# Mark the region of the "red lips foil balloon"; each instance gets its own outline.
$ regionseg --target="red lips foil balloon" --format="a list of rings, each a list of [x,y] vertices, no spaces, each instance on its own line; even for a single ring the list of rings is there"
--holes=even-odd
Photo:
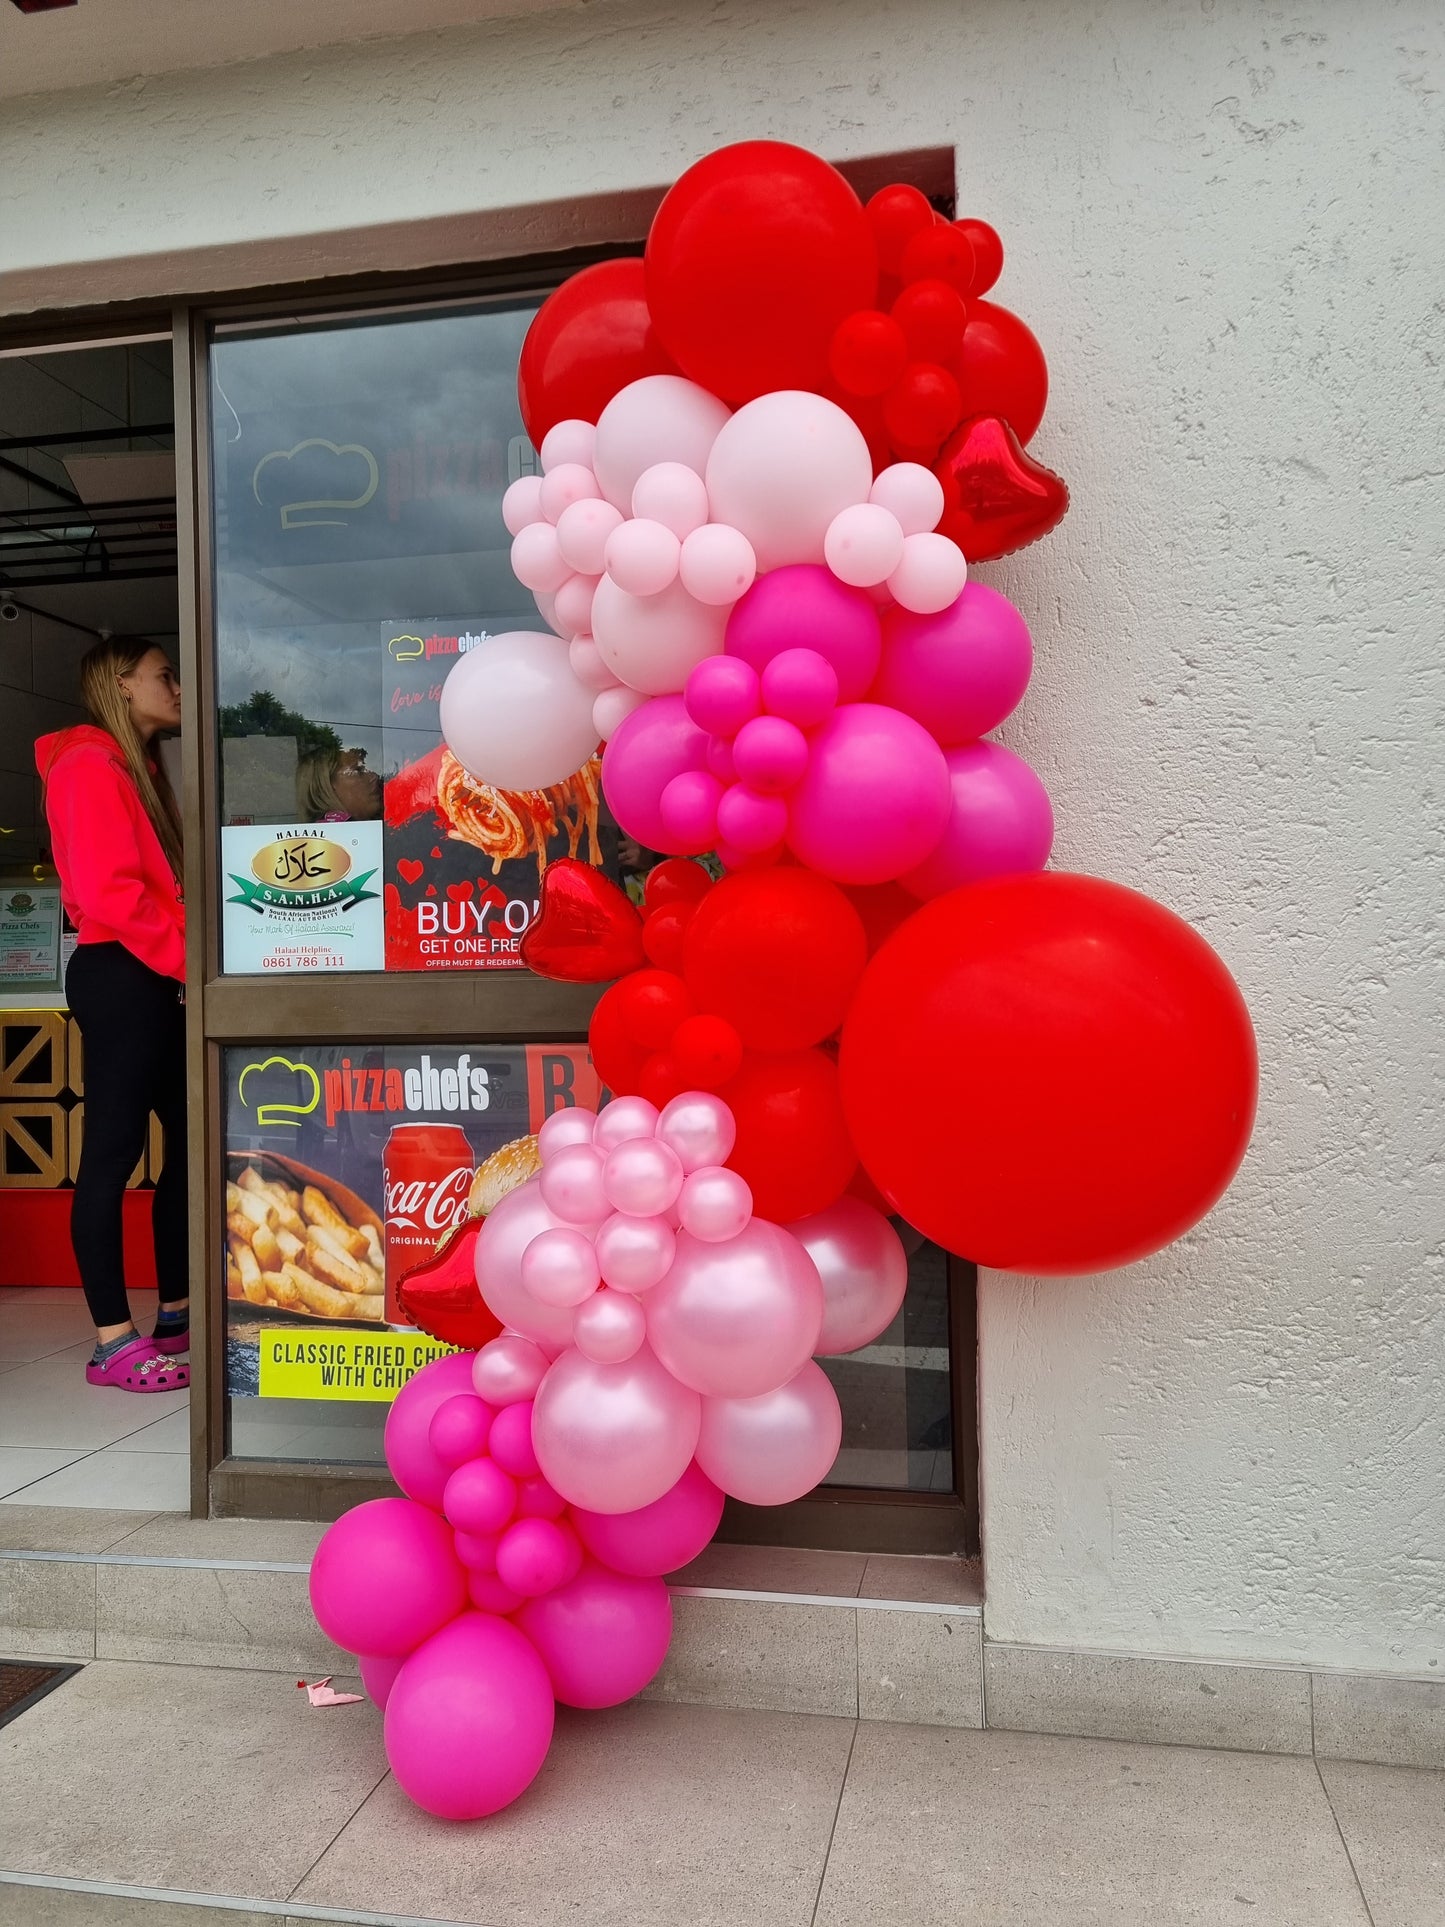
[[[467,1349],[478,1349],[500,1334],[501,1325],[482,1300],[475,1274],[475,1244],[483,1219],[476,1216],[465,1220],[444,1238],[434,1255],[408,1272],[401,1281],[398,1294],[403,1311],[419,1329],[445,1342]]]
[[[606,983],[643,965],[642,919],[625,892],[596,869],[576,859],[564,858],[551,863],[543,873],[539,914],[521,941],[520,952],[523,963],[538,975],[558,982]]]
[[[999,558],[1041,538],[1058,524],[1069,506],[1069,491],[1062,478],[1027,455],[1011,426],[996,416],[979,416],[963,423],[948,441],[934,470],[945,491],[945,511],[938,531],[955,541],[970,563]]]

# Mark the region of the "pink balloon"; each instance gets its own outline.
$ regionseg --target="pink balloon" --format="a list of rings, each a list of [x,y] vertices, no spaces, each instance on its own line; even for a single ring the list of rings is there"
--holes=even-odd
[[[632,1357],[646,1340],[645,1315],[634,1296],[612,1289],[602,1289],[578,1309],[574,1322],[573,1336],[577,1348],[588,1358],[600,1363],[618,1363]]]
[[[673,778],[662,792],[659,809],[669,840],[666,848],[677,853],[693,853],[711,849],[716,841],[717,808],[723,793],[723,784],[705,771],[688,771]]]
[[[660,1113],[650,1101],[638,1095],[627,1095],[613,1099],[599,1114],[593,1129],[593,1142],[598,1151],[605,1155],[623,1143],[638,1140],[650,1140],[656,1134]]]
[[[689,715],[699,727],[714,734],[731,738],[761,711],[761,688],[758,672],[738,656],[721,655],[707,658],[690,673],[684,694],[684,701]]]
[[[690,1563],[713,1538],[721,1519],[725,1496],[694,1462],[668,1492],[648,1506],[629,1513],[607,1515],[578,1509],[573,1512],[573,1523],[586,1549],[597,1560],[616,1571],[639,1576],[662,1576]]]
[[[866,593],[839,582],[825,566],[799,566],[777,570],[760,578],[730,613],[726,631],[727,654],[741,658],[761,673],[773,657],[788,649],[811,649],[824,657],[836,672],[841,700],[856,701],[866,693],[877,672],[882,640],[878,612]]]
[[[473,1570],[468,1573],[467,1589],[471,1605],[486,1613],[504,1616],[514,1613],[523,1603],[523,1596],[505,1584],[495,1572]]]
[[[516,538],[524,528],[545,521],[540,499],[543,477],[536,475],[519,477],[505,492],[502,501],[502,513],[504,524],[509,534]]]
[[[441,1463],[453,1468],[486,1451],[493,1414],[488,1405],[472,1393],[460,1393],[444,1401],[433,1414],[428,1433],[429,1443]]]
[[[733,783],[718,800],[717,829],[720,849],[726,845],[748,857],[776,850],[781,844],[788,828],[788,806],[779,796],[762,794],[743,783]]]
[[[675,1233],[663,1217],[636,1217],[618,1213],[605,1221],[596,1234],[596,1249],[602,1278],[608,1286],[625,1293],[640,1294],[653,1288],[667,1272],[675,1256]]]
[[[624,387],[606,406],[598,419],[594,448],[594,469],[603,495],[625,513],[630,512],[634,490],[643,473],[659,463],[678,462],[702,476],[718,433],[730,416],[726,405],[698,385],[678,376],[658,375],[643,378]]]
[[[539,499],[543,515],[555,526],[568,508],[579,503],[597,499],[599,494],[595,476],[590,468],[574,462],[559,464],[545,472]]]
[[[776,715],[758,716],[744,725],[733,745],[733,758],[738,778],[753,790],[766,794],[784,793],[794,787],[806,770],[809,752],[807,738],[796,724]]]
[[[726,786],[736,779],[736,769],[733,761],[730,742],[721,737],[714,736],[709,738],[707,754],[707,771],[716,778],[721,786]]]
[[[761,684],[764,703],[771,716],[786,720],[801,730],[809,730],[823,722],[836,706],[839,699],[839,679],[831,663],[814,649],[786,649],[772,658],[763,670]]]
[[[967,564],[962,552],[951,539],[937,533],[921,533],[905,537],[899,566],[886,578],[889,591],[899,606],[918,613],[940,612],[958,597],[967,582]]]
[[[975,742],[947,752],[952,808],[940,841],[921,864],[898,879],[911,894],[926,899],[986,878],[1041,870],[1049,860],[1054,828],[1051,804],[1042,781],[1025,761],[995,742]]]
[[[676,580],[680,564],[680,541],[676,534],[662,522],[643,519],[632,519],[621,523],[609,539],[606,548],[606,572],[617,587],[632,596],[646,598],[658,594]]]
[[[706,1166],[693,1171],[683,1182],[677,1205],[681,1227],[694,1238],[709,1243],[719,1243],[737,1237],[751,1219],[753,1202],[750,1188],[740,1175],[721,1166]]]
[[[543,1122],[538,1133],[538,1153],[544,1163],[568,1146],[580,1144],[591,1146],[597,1113],[584,1107],[568,1106],[553,1111]]]
[[[794,1222],[787,1227],[808,1252],[818,1270],[824,1291],[823,1325],[813,1351],[820,1356],[848,1353],[872,1342],[892,1323],[903,1303],[908,1281],[908,1258],[894,1228],[880,1212],[860,1199],[845,1195],[819,1213]]]
[[[656,1129],[656,1136],[677,1153],[685,1172],[690,1173],[710,1165],[723,1164],[731,1154],[736,1136],[736,1125],[731,1109],[724,1100],[710,1093],[686,1092],[669,1102],[660,1114]]]
[[[607,741],[633,712],[649,700],[639,692],[618,684],[598,692],[594,700],[592,710],[593,725],[600,741]]]
[[[452,1467],[438,1457],[430,1441],[430,1424],[438,1408],[453,1397],[473,1390],[472,1356],[466,1353],[453,1353],[432,1361],[408,1381],[394,1399],[386,1416],[384,1446],[388,1467],[403,1491],[411,1498],[438,1509]]]
[[[540,1470],[532,1438],[532,1408],[520,1403],[497,1414],[489,1444],[492,1457],[505,1472],[516,1479],[535,1478]]]
[[[752,546],[740,532],[724,524],[710,524],[695,530],[684,539],[680,560],[680,577],[686,590],[701,602],[711,605],[733,605],[752,585],[757,575],[757,560]]]
[[[529,1518],[516,1521],[502,1535],[497,1552],[497,1577],[513,1592],[524,1598],[533,1598],[566,1584],[579,1571],[583,1557],[579,1539],[568,1525],[541,1518]]]
[[[592,605],[599,575],[576,573],[569,576],[553,597],[553,609],[556,625],[569,639],[569,666],[576,675],[572,646],[578,636],[590,633]]]
[[[677,1239],[677,1254],[668,1275],[646,1298],[648,1340],[661,1363],[683,1384],[709,1397],[749,1398],[773,1389],[792,1377],[812,1353],[823,1321],[823,1294],[816,1268],[797,1240],[777,1225],[755,1217],[733,1239],[709,1243],[684,1232]]]
[[[847,584],[864,588],[886,581],[903,561],[904,533],[896,517],[884,506],[865,502],[843,509],[830,524],[825,541],[825,559],[833,574]]]
[[[633,488],[630,511],[634,517],[663,524],[680,542],[708,522],[708,500],[705,486],[698,472],[680,463],[663,461],[644,471]]]
[[[599,499],[578,500],[563,510],[556,524],[558,549],[571,568],[588,577],[597,578],[604,572],[608,540],[622,522],[621,514],[615,507]]]
[[[404,1656],[385,1657],[366,1655],[359,1658],[359,1671],[364,1691],[378,1708],[384,1710],[394,1681],[404,1661]]]
[[[471,1360],[471,1382],[476,1393],[496,1409],[533,1398],[551,1362],[549,1356],[531,1340],[514,1333],[504,1333],[481,1348]],[[441,1503],[439,1488],[436,1503]]]
[[[642,1218],[661,1215],[675,1203],[684,1175],[680,1161],[670,1148],[653,1137],[624,1142],[608,1153],[603,1170],[603,1187],[609,1203],[616,1211]]]
[[[510,554],[512,572],[525,587],[539,594],[554,594],[572,571],[561,552],[555,529],[546,520],[527,523],[513,539]]]
[[[457,1557],[470,1574],[478,1572],[487,1573],[495,1571],[496,1553],[502,1532],[474,1533],[462,1530],[454,1532],[454,1548]]]
[[[538,1234],[561,1226],[541,1196],[539,1180],[535,1176],[505,1196],[485,1219],[474,1248],[477,1282],[484,1301],[505,1327],[556,1352],[570,1344],[572,1308],[542,1303],[525,1287],[521,1271],[524,1252]]]
[[[609,573],[600,580],[592,605],[592,631],[603,660],[620,681],[650,696],[680,692],[693,668],[705,658],[722,650],[727,611],[696,601],[676,579],[647,596],[626,592]]]
[[[602,784],[608,804],[623,831],[646,849],[671,849],[660,811],[660,798],[669,781],[686,770],[704,770],[709,737],[690,720],[680,694],[650,700],[625,719],[608,740],[602,767]]]
[[[870,699],[896,708],[914,717],[946,748],[974,740],[998,726],[1014,709],[1028,685],[1033,659],[1029,632],[1020,613],[1000,592],[971,580],[957,599],[939,613],[919,616],[903,610],[890,611],[883,620],[884,651]]]
[[[465,1577],[453,1549],[451,1532],[434,1511],[409,1499],[385,1498],[358,1505],[328,1528],[314,1555],[310,1572],[310,1602],[323,1634],[350,1652],[390,1657],[410,1652],[462,1609],[465,1599]],[[696,1440],[696,1425],[692,1426],[688,1457]]]
[[[522,1607],[516,1623],[533,1643],[545,1666],[557,1699],[565,1705],[592,1710],[619,1704],[641,1691],[661,1669],[671,1636],[672,1613],[669,1595],[660,1578],[628,1576],[588,1561],[570,1583]]]
[[[836,1393],[820,1367],[810,1359],[788,1383],[755,1399],[705,1399],[697,1456],[700,1467],[726,1494],[753,1505],[778,1505],[796,1501],[817,1486],[833,1466],[842,1437],[842,1419]]]
[[[541,1231],[528,1245],[521,1258],[520,1275],[522,1287],[545,1306],[576,1307],[596,1290],[601,1278],[592,1239],[570,1225]]]
[[[385,1714],[385,1743],[389,1763],[403,1791],[420,1807],[447,1820],[470,1820],[498,1811],[517,1798],[538,1774],[550,1747],[555,1715],[554,1697],[545,1665],[530,1642],[512,1623],[483,1613],[468,1611],[444,1628],[407,1660],[392,1686]]]
[[[841,705],[812,737],[808,772],[790,798],[788,845],[799,861],[838,882],[857,885],[888,882],[920,863],[937,845],[948,819],[951,798],[949,772],[941,750],[919,723],[895,710],[867,702]]]
[[[692,1457],[700,1421],[700,1399],[665,1370],[648,1346],[621,1364],[597,1364],[572,1349],[552,1366],[534,1406],[533,1439],[546,1478],[571,1504],[602,1512],[630,1511],[651,1503],[676,1483]]]
[[[555,424],[544,437],[538,453],[544,475],[565,463],[575,463],[589,470],[593,468],[596,434],[595,426],[585,420],[570,418]]]
[[[453,1472],[444,1491],[443,1507],[447,1520],[456,1530],[486,1536],[501,1531],[515,1514],[516,1484],[491,1458],[470,1461]]]
[[[604,690],[617,686],[611,672],[603,662],[590,633],[574,635],[569,643],[569,664],[578,680],[586,687],[600,693]]]
[[[942,485],[932,471],[919,464],[906,462],[891,465],[880,472],[875,478],[870,491],[870,502],[886,509],[894,516],[905,536],[933,531],[944,513],[945,498]]]
[[[511,791],[544,788],[577,772],[594,752],[597,740],[592,718],[592,695],[572,673],[567,644],[559,637],[529,632],[509,632],[491,638],[458,659],[443,683],[440,701],[440,729],[453,754],[478,781]]]
[[[737,528],[752,545],[761,571],[799,563],[822,563],[827,528],[842,508],[866,501],[872,481],[872,463],[864,436],[849,416],[828,399],[800,389],[764,394],[741,407],[716,435],[706,466],[707,491],[716,519]]]
[[[517,1517],[526,1518],[535,1517],[559,1520],[567,1509],[565,1500],[538,1474],[519,1481]]]
[[[544,1161],[539,1177],[541,1196],[550,1211],[569,1225],[596,1225],[611,1212],[602,1185],[603,1159],[588,1142],[568,1145]]]

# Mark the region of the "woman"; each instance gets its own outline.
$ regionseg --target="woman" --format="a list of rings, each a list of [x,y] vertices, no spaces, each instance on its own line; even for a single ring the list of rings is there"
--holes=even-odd
[[[184,1010],[185,944],[180,820],[174,796],[152,750],[157,734],[180,725],[180,684],[164,652],[142,639],[115,638],[97,643],[81,661],[81,689],[93,722],[39,739],[36,754],[64,906],[79,936],[66,976],[67,998],[84,1046],[85,1130],[72,1207],[72,1241],[98,1343],[85,1372],[89,1383],[141,1393],[176,1390],[189,1383],[189,1366],[174,1359],[188,1350],[188,1284]],[[122,1210],[127,1181],[143,1154],[153,1111],[164,1131],[164,1166],[153,1197],[153,1231],[160,1303],[154,1334],[141,1337],[132,1322],[123,1271]]]
[[[298,820],[306,823],[377,819],[382,815],[383,778],[366,767],[366,751],[359,749],[317,751],[299,761],[296,781]]]

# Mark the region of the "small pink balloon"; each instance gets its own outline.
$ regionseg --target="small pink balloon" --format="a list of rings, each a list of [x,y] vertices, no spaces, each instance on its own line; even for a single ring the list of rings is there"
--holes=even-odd
[[[607,1513],[636,1510],[658,1498],[677,1482],[693,1455],[702,1402],[663,1367],[647,1345],[621,1364],[598,1364],[572,1349],[555,1362],[539,1393],[534,1410],[533,1437],[545,1477],[572,1504]]]
[[[614,1210],[642,1218],[657,1216],[667,1211],[677,1199],[684,1175],[680,1161],[668,1146],[654,1137],[623,1142],[607,1155],[602,1174],[603,1189]]]
[[[906,462],[891,465],[880,472],[875,478],[870,491],[870,502],[887,510],[894,516],[905,536],[929,532],[935,529],[943,513],[945,500],[943,486],[931,470],[919,464]]]
[[[736,1139],[736,1126],[732,1111],[723,1099],[711,1093],[686,1092],[669,1102],[658,1119],[655,1135],[677,1154],[685,1173],[695,1172],[704,1167],[723,1164],[731,1153]]]
[[[709,738],[706,759],[707,771],[724,787],[737,779],[737,771],[733,760],[731,744],[725,737],[713,736]]]
[[[902,710],[924,725],[946,749],[973,741],[997,727],[1016,707],[1028,684],[1034,658],[1028,629],[1020,612],[1000,592],[973,580],[944,611],[920,616],[898,608],[884,616],[884,654],[870,699]]]
[[[471,1571],[468,1576],[468,1592],[471,1603],[480,1611],[499,1616],[506,1616],[516,1612],[524,1602],[523,1596],[505,1584],[495,1572]]]
[[[832,713],[839,699],[839,683],[836,673],[827,659],[814,650],[801,648],[781,652],[764,667],[761,680],[762,700],[769,714],[805,730],[817,727]]]
[[[721,1242],[737,1236],[751,1220],[753,1203],[751,1189],[739,1174],[720,1166],[705,1166],[692,1172],[684,1181],[678,1201],[680,1226],[692,1236],[705,1242]]]
[[[606,547],[606,573],[617,586],[630,596],[649,597],[658,594],[676,580],[680,563],[680,544],[677,536],[660,521],[634,519],[622,523],[609,538]]]
[[[580,1144],[590,1146],[597,1118],[596,1112],[581,1106],[568,1106],[553,1111],[543,1122],[538,1132],[538,1153],[544,1163],[566,1147]]]
[[[600,493],[595,476],[590,468],[576,463],[562,463],[544,473],[539,499],[543,514],[554,527],[566,509],[578,502],[597,499]]]
[[[429,1441],[438,1458],[446,1465],[453,1468],[485,1452],[492,1421],[492,1409],[473,1393],[461,1393],[444,1401],[433,1414],[429,1429]]]
[[[753,1399],[705,1399],[697,1456],[699,1466],[725,1493],[750,1505],[777,1505],[793,1502],[814,1489],[833,1467],[841,1440],[842,1420],[836,1392],[820,1367],[810,1359],[787,1384]]]
[[[476,1394],[497,1409],[533,1398],[551,1362],[548,1354],[532,1341],[513,1333],[505,1333],[481,1348],[471,1362],[471,1381]]]
[[[568,577],[555,594],[553,604],[557,625],[570,640],[589,631],[592,602],[599,577],[595,575],[573,574]]]
[[[673,778],[663,790],[659,805],[662,820],[669,837],[668,850],[680,854],[696,853],[713,848],[716,834],[717,807],[723,793],[723,784],[705,771],[687,771]]]
[[[540,1655],[559,1703],[592,1710],[619,1704],[641,1691],[662,1667],[671,1635],[672,1609],[667,1589],[660,1578],[628,1576],[588,1561],[568,1584],[521,1607],[516,1622]]]
[[[520,1275],[523,1288],[542,1304],[561,1307],[578,1305],[595,1291],[600,1280],[595,1249],[590,1238],[570,1225],[542,1231],[529,1243],[521,1258]]]
[[[612,1211],[603,1188],[603,1159],[590,1142],[567,1145],[544,1162],[540,1177],[541,1194],[549,1209],[569,1225],[598,1225]]]
[[[900,876],[901,885],[913,895],[925,899],[989,878],[1041,870],[1049,860],[1054,830],[1053,812],[1044,783],[1024,760],[994,742],[974,742],[946,752],[952,795],[950,814],[938,843],[922,864]]]
[[[452,1534],[433,1510],[409,1499],[385,1498],[356,1506],[327,1529],[312,1560],[309,1583],[312,1608],[323,1633],[350,1652],[392,1657],[411,1651],[460,1610],[465,1596],[464,1576],[452,1547]],[[695,1422],[688,1431],[688,1460],[697,1436]],[[663,1486],[637,1503],[645,1503],[667,1488]],[[666,1484],[680,1475],[681,1465]]]
[[[700,602],[712,606],[730,606],[750,589],[756,579],[757,561],[753,546],[741,532],[725,524],[708,524],[687,535],[683,541],[680,562],[680,576],[686,590]]]
[[[780,797],[762,794],[741,783],[735,783],[720,797],[717,814],[718,838],[746,855],[754,855],[776,849],[788,830],[788,807]]]
[[[815,1348],[816,1355],[834,1355],[853,1351],[876,1340],[892,1322],[902,1306],[908,1282],[908,1259],[897,1233],[882,1213],[862,1200],[845,1195],[819,1213],[794,1222],[787,1227],[808,1252],[818,1270],[824,1291],[824,1322]]]
[[[560,629],[556,620],[554,598],[545,592],[534,592],[534,600],[543,620],[549,629],[560,635]]]
[[[696,666],[689,678],[683,695],[688,714],[699,727],[717,736],[732,738],[750,720],[758,716],[761,706],[761,690],[758,674],[749,664],[734,656],[722,655],[708,658]]]
[[[510,558],[513,573],[524,586],[540,594],[553,595],[573,571],[561,554],[555,529],[545,521],[526,524],[513,539]]]
[[[611,505],[599,499],[585,499],[574,502],[564,509],[556,525],[559,547],[564,557],[574,569],[595,578],[604,573],[607,542],[622,523],[621,513]]]
[[[596,1234],[596,1251],[602,1278],[607,1285],[619,1291],[636,1294],[650,1290],[665,1276],[673,1260],[676,1234],[662,1217],[641,1218],[618,1213],[604,1222]]]
[[[842,704],[811,737],[809,768],[788,803],[788,846],[800,862],[837,882],[858,885],[887,882],[914,868],[938,845],[952,805],[949,773],[942,751],[923,727],[898,711],[871,703]]]
[[[552,1591],[574,1578],[582,1563],[582,1548],[576,1535],[568,1525],[540,1518],[516,1520],[501,1536],[497,1556],[497,1577],[512,1591],[524,1598],[533,1598]]]
[[[730,415],[726,405],[702,387],[679,376],[658,375],[639,378],[618,391],[599,415],[594,454],[595,471],[604,494],[621,508],[629,507],[637,481],[647,469],[662,462],[679,462],[702,474],[717,434]]]
[[[931,613],[943,610],[963,592],[967,579],[967,564],[962,552],[951,539],[936,533],[922,533],[905,537],[902,557],[897,567],[887,578],[887,586],[895,601],[902,607],[917,613]]]
[[[877,672],[881,643],[878,613],[868,593],[839,582],[826,566],[800,565],[776,569],[760,578],[731,612],[726,627],[726,652],[747,661],[760,672],[781,651],[805,647],[825,656],[837,675],[841,701],[861,700]]]
[[[708,521],[708,504],[706,488],[699,473],[681,463],[663,462],[655,464],[640,475],[633,489],[631,511],[635,518],[654,521],[668,528],[681,542]]]
[[[436,1411],[451,1397],[473,1391],[472,1359],[467,1353],[453,1353],[432,1361],[409,1380],[394,1399],[387,1414],[384,1433],[385,1456],[390,1471],[407,1496],[434,1508],[440,1507],[442,1492],[452,1469],[438,1457],[430,1442],[430,1423]]]
[[[481,1534],[458,1530],[454,1535],[454,1547],[457,1557],[469,1572],[491,1572],[495,1570],[496,1554],[501,1536],[500,1532]]]
[[[902,563],[904,548],[904,533],[895,516],[885,507],[872,503],[859,503],[844,509],[830,524],[825,540],[825,559],[838,580],[856,587],[866,587],[885,582]]]
[[[364,1690],[378,1709],[384,1710],[392,1687],[403,1663],[403,1657],[386,1658],[368,1655],[359,1657],[358,1668]]]
[[[681,1383],[706,1396],[748,1399],[774,1389],[794,1375],[811,1355],[823,1321],[823,1292],[817,1269],[800,1243],[780,1226],[755,1217],[735,1237],[722,1242],[708,1242],[681,1232],[673,1267],[646,1300],[648,1342],[662,1364]]]
[[[738,778],[752,789],[765,794],[783,793],[795,786],[806,770],[808,759],[808,740],[796,724],[774,715],[758,716],[743,726],[733,743],[732,754]]]
[[[518,1480],[537,1476],[540,1470],[532,1438],[533,1409],[527,1405],[513,1405],[497,1415],[489,1442],[489,1450],[494,1461],[508,1474]]]
[[[539,458],[544,476],[565,463],[578,465],[592,470],[597,430],[593,424],[579,418],[569,418],[555,424],[544,437],[539,450]]]
[[[643,705],[648,699],[637,691],[620,685],[600,690],[593,704],[592,719],[594,728],[600,740],[608,741],[635,710]]]
[[[517,1516],[523,1518],[535,1517],[559,1520],[567,1509],[565,1500],[539,1474],[519,1480],[518,1491]]]
[[[636,1139],[649,1139],[655,1136],[659,1119],[658,1109],[642,1096],[628,1095],[612,1099],[597,1116],[593,1129],[592,1142],[599,1151],[605,1154],[623,1143]]]
[[[604,1288],[579,1307],[574,1321],[573,1334],[575,1345],[586,1356],[601,1364],[621,1362],[634,1355],[646,1338],[645,1316],[635,1297],[617,1290]]]
[[[720,837],[717,844],[715,853],[721,866],[730,873],[748,870],[754,871],[774,866],[780,861],[783,851],[783,844],[776,843],[754,852],[745,852]]]
[[[519,478],[508,487],[502,499],[502,512],[504,524],[510,534],[515,537],[526,527],[545,521],[540,500],[542,477],[536,474]]]
[[[516,1503],[516,1484],[490,1457],[471,1461],[454,1471],[448,1481],[443,1496],[443,1510],[449,1523],[458,1530],[483,1535],[500,1531],[512,1519]]]
[[[675,1571],[697,1557],[713,1538],[721,1519],[725,1496],[694,1462],[668,1492],[648,1506],[630,1513],[605,1515],[574,1508],[573,1524],[586,1550],[598,1561],[617,1572],[639,1576],[659,1576]]]
[[[670,779],[684,771],[704,769],[709,738],[689,717],[680,694],[653,699],[631,714],[608,739],[602,767],[602,784],[608,805],[623,831],[646,849],[666,849],[667,832],[660,816],[660,796]]]
[[[561,1227],[541,1197],[539,1181],[534,1177],[505,1196],[485,1219],[475,1244],[475,1270],[482,1297],[504,1327],[555,1351],[570,1343],[572,1312],[569,1307],[548,1305],[535,1297],[523,1284],[521,1272],[522,1257],[533,1239],[541,1232]]]
[[[602,659],[591,634],[576,634],[569,642],[569,663],[575,676],[584,686],[597,692],[617,686],[615,677]]]

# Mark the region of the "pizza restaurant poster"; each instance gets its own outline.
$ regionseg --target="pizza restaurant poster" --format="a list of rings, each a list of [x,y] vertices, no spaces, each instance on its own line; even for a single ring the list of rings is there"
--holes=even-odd
[[[531,1045],[514,1047],[244,1046],[226,1051],[227,1303],[227,1390],[232,1396],[347,1401],[386,1401],[442,1347],[394,1313],[394,1273],[430,1250],[465,1209],[473,1169],[502,1146],[537,1129],[556,1108],[597,1105],[603,1097],[585,1045]],[[379,1280],[390,1272],[391,1288],[382,1293]]]
[[[313,824],[222,827],[223,963],[228,972],[253,973],[383,969],[384,960],[383,920],[379,876],[383,860],[382,825],[365,820]]]

